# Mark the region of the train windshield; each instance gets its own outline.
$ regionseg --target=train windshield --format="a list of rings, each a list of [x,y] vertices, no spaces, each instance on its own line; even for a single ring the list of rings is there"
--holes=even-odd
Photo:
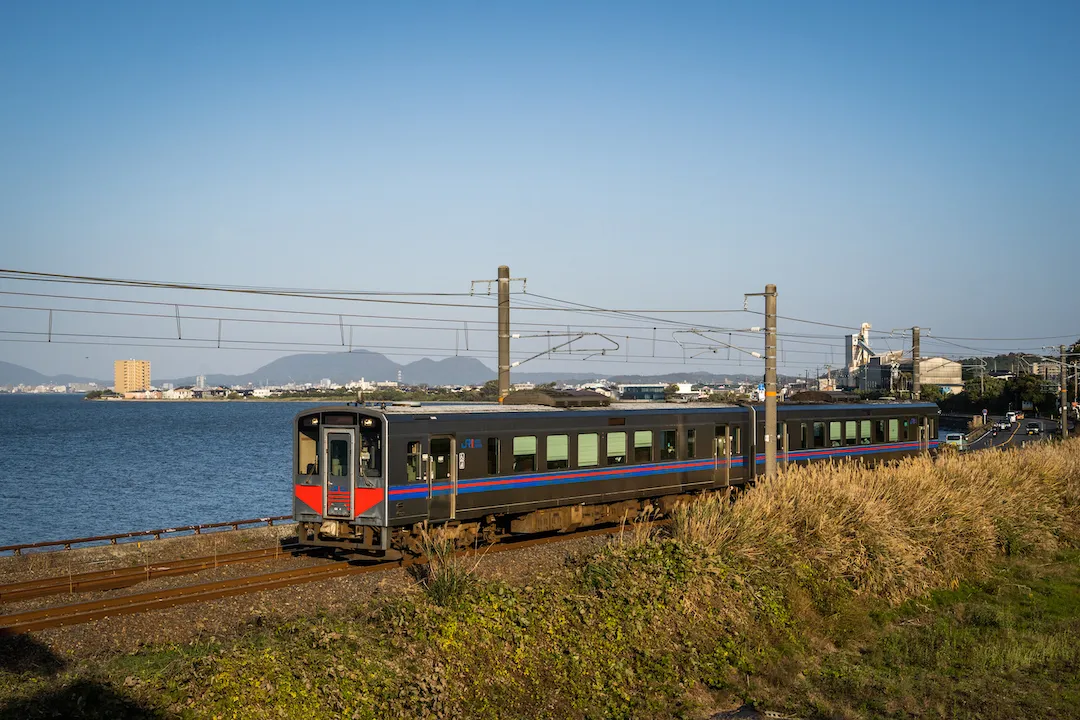
[[[377,423],[370,427],[362,427],[360,434],[360,443],[361,443],[359,460],[361,473],[367,477],[379,477],[382,473],[382,436],[381,429]]]

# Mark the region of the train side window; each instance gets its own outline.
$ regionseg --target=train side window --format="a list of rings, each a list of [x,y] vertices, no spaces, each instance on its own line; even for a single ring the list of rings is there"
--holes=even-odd
[[[644,463],[651,462],[653,452],[652,441],[653,435],[652,431],[634,431],[634,463]]]
[[[517,436],[513,438],[513,453],[514,457],[513,468],[513,472],[521,472],[534,471],[536,468],[536,454],[537,442],[535,436]]]
[[[871,444],[871,420],[862,420],[860,423],[860,432],[859,441],[861,445],[867,445]]]
[[[569,465],[569,435],[551,435],[546,438],[546,466],[548,470],[568,469]]]
[[[487,438],[487,475],[496,475],[500,474],[500,442],[499,438]]]
[[[899,438],[899,420],[894,418],[888,420],[888,438],[887,442],[898,442]]]
[[[676,460],[678,453],[678,438],[676,430],[665,430],[661,432],[660,461],[671,460]]]
[[[842,423],[838,421],[830,422],[830,447],[840,447],[842,444]]]
[[[406,470],[408,484],[414,484],[421,481],[421,442],[408,442],[407,447]]]
[[[696,459],[696,429],[687,429],[686,432],[687,459]]]
[[[799,449],[808,449],[808,432],[806,423],[800,423],[800,442]]]
[[[820,448],[826,447],[825,428],[825,422],[813,422],[813,447]]]
[[[740,455],[744,453],[741,428],[742,427],[736,426],[731,429],[731,449],[730,451],[732,455]]]
[[[784,423],[778,423],[776,427],[776,445],[778,452],[783,453],[788,450],[787,445],[788,439],[786,433],[786,428]]]
[[[578,468],[591,467],[599,466],[599,446],[597,433],[586,433],[577,435],[578,455]]]
[[[846,421],[845,434],[846,445],[852,446],[857,444],[857,421]]]
[[[607,465],[620,465],[626,463],[626,432],[611,432],[607,434]]]

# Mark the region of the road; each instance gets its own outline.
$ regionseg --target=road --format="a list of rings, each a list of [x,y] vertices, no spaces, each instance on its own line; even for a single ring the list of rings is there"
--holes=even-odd
[[[988,433],[977,441],[969,445],[970,450],[993,448],[1019,447],[1029,442],[1038,441],[1048,436],[1059,432],[1059,424],[1054,421],[1038,418],[1026,418],[1013,424],[1010,429]],[[1027,435],[1027,425],[1032,422],[1039,423],[1040,433],[1036,435]]]

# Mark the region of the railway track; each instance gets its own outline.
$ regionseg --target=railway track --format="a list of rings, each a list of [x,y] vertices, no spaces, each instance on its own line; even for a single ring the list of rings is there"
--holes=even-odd
[[[254,575],[226,580],[127,595],[118,597],[4,615],[0,615],[0,636],[17,634],[89,622],[113,616],[132,614],[246,594],[335,578],[381,571],[399,567],[426,563],[428,559],[421,557],[363,564],[355,561],[346,561],[330,564]],[[621,532],[621,525],[588,530],[572,534],[507,540],[462,553],[468,555],[504,552],[558,541]]]
[[[39,598],[57,594],[112,590],[129,587],[151,579],[189,574],[227,565],[294,556],[300,547],[296,544],[286,545],[161,562],[24,581],[0,585],[0,603]]]

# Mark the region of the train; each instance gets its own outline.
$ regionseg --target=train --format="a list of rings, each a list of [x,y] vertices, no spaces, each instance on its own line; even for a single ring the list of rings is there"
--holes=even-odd
[[[331,404],[302,411],[294,417],[293,510],[300,544],[338,548],[378,556],[422,552],[421,528],[463,547],[496,541],[507,536],[560,532],[636,518],[644,512],[666,513],[679,501],[700,492],[745,487],[764,473],[764,406],[691,403],[646,402],[580,406],[569,392],[516,404],[509,395],[505,404]],[[778,404],[776,432],[778,465],[832,462],[853,457],[879,463],[937,449],[939,408],[933,403],[868,402],[831,404]]]

